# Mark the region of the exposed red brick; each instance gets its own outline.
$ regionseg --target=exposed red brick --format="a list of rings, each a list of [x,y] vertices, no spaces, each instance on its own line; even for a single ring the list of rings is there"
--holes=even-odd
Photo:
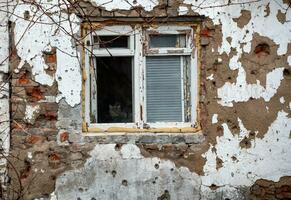
[[[43,142],[44,140],[45,139],[41,136],[35,135],[30,135],[26,137],[26,142],[27,142],[31,144],[39,144]]]
[[[20,177],[22,179],[27,178],[29,176],[31,167],[29,166],[28,166],[21,172]]]
[[[56,119],[57,119],[57,112],[53,111],[49,111],[44,114],[46,118],[51,120]]]
[[[49,52],[44,52],[44,55],[45,61],[47,64],[50,63],[56,63],[57,59],[56,52],[56,48],[51,48],[53,49]]]
[[[57,154],[57,153],[53,153],[49,155],[50,162],[51,161],[60,161],[61,159],[60,155]]]
[[[27,73],[25,73],[18,79],[18,83],[21,85],[25,85],[30,83],[30,81],[27,77]]]
[[[63,142],[67,141],[69,138],[69,133],[68,132],[64,132],[60,134],[60,141]]]
[[[46,58],[47,63],[55,63],[56,61],[56,54],[50,54],[52,55],[47,55],[47,60]]]
[[[210,34],[210,33],[209,29],[205,28],[206,29],[202,29],[201,32],[201,36],[206,36],[207,38]]]
[[[11,125],[11,129],[22,129],[26,128],[26,124],[21,124],[23,123],[19,124],[21,123],[12,122]]]
[[[29,87],[27,88],[26,89],[27,95],[33,98],[33,100],[39,101],[40,100],[44,99],[43,93],[41,91],[39,87]]]

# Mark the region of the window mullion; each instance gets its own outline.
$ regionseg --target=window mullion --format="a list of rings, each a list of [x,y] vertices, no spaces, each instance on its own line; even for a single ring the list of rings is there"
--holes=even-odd
[[[146,93],[146,86],[145,88],[146,78],[145,74],[146,72],[145,64],[146,62],[146,58],[144,50],[144,46],[148,44],[146,42],[148,41],[146,37],[147,37],[146,32],[142,29],[140,30],[141,36],[140,45],[141,43],[140,50],[141,60],[140,67],[141,71],[140,76],[140,85],[141,103],[141,107],[142,111],[141,115],[142,119],[141,124],[142,124],[142,128],[146,127],[147,118],[146,105],[146,97],[145,99]]]
[[[143,105],[143,96],[142,91],[143,93],[142,84],[143,86],[142,79],[142,67],[143,63],[142,46],[142,30],[140,27],[136,27],[135,32],[135,44],[134,66],[134,120],[137,125],[138,129],[143,127],[143,120],[142,111],[144,106]]]
[[[180,56],[181,63],[180,67],[181,73],[181,105],[182,109],[181,107],[182,115],[182,122],[185,122],[185,116],[184,107],[185,109],[184,104],[184,99],[185,101],[184,96],[184,67],[183,56]]]
[[[85,87],[84,89],[88,90],[85,92],[85,96],[84,96],[86,104],[85,102],[84,107],[84,119],[88,126],[89,126],[90,120],[90,105],[91,104],[87,103],[91,101],[90,96],[90,82],[87,80],[85,83]],[[90,78],[90,58],[89,53],[87,50],[85,53],[85,77]]]
[[[191,76],[190,74],[191,82],[190,88],[191,92],[191,123],[195,123],[197,122],[197,118],[196,105],[198,104],[199,98],[198,100],[199,95],[198,84],[199,84],[198,79],[198,74],[197,65],[198,61],[197,58],[198,54],[197,52],[197,48],[195,48],[194,55],[193,55],[191,60],[189,61],[191,62],[190,66],[191,66],[190,70]]]

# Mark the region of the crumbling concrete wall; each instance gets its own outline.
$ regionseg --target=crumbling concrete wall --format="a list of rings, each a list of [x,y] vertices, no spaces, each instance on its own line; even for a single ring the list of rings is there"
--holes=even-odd
[[[9,5],[13,13],[10,17],[10,50],[11,116],[11,144],[9,162],[10,198],[34,199],[38,198],[55,199],[228,199],[266,198],[265,194],[257,194],[263,190],[274,199],[290,198],[290,185],[287,178],[291,173],[291,120],[290,116],[291,104],[290,86],[291,82],[291,25],[290,1],[231,2],[222,0],[194,1],[190,0],[178,1],[125,1],[121,0],[107,1],[96,0],[78,2],[49,0],[44,2],[36,1]],[[81,101],[82,83],[80,25],[81,21],[101,17],[184,16],[204,15],[205,19],[201,24],[201,36],[200,110],[202,131],[188,135],[168,133],[165,137],[155,135],[139,136],[138,133],[124,136],[98,136],[82,134]],[[7,20],[0,33],[5,35],[6,46],[2,47],[3,55],[8,55]],[[6,106],[1,106],[8,114],[9,110],[7,98],[5,98]],[[261,184],[258,180],[264,180],[269,184]]]

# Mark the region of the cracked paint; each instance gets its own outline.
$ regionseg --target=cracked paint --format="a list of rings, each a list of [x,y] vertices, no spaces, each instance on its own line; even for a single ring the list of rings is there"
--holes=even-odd
[[[286,54],[288,45],[291,41],[291,27],[287,24],[291,17],[290,11],[286,13],[286,23],[281,23],[276,16],[279,11],[285,11],[288,6],[281,1],[279,3],[275,1],[260,1],[249,4],[226,6],[219,6],[224,5],[228,2],[224,0],[215,1],[213,0],[206,1],[200,0],[194,2],[190,0],[184,0],[184,3],[188,4],[192,4],[192,10],[208,17],[212,19],[214,24],[222,24],[222,43],[218,50],[221,54],[224,52],[229,54],[232,48],[236,49],[237,54],[232,57],[229,64],[230,69],[234,70],[237,69],[239,70],[236,83],[232,83],[226,82],[225,85],[218,89],[218,96],[221,100],[219,103],[224,106],[232,106],[232,102],[241,102],[248,101],[251,97],[256,98],[263,97],[267,102],[275,94],[280,84],[280,80],[282,79],[281,70],[284,68],[274,70],[267,75],[270,79],[269,85],[264,89],[257,80],[257,84],[247,84],[246,77],[246,73],[240,61],[242,53],[250,53],[254,32],[262,36],[265,36],[273,40],[279,47],[277,53],[280,55]],[[236,22],[231,19],[240,17],[242,9],[251,11],[251,13],[257,13],[252,15],[248,23],[242,28],[238,27]],[[265,7],[269,3],[270,11],[269,16],[266,16]],[[232,38],[231,42],[226,41],[228,37]],[[276,81],[270,80],[274,77]],[[277,68],[282,66],[273,66]]]
[[[290,67],[291,65],[291,56],[288,56],[287,61],[289,65]]]
[[[69,105],[73,106],[80,103],[81,82],[80,71],[80,67],[78,59],[79,54],[76,51],[73,43],[72,45],[71,37],[67,35],[67,33],[74,35],[78,33],[79,29],[79,21],[74,14],[68,15],[60,10],[66,5],[59,7],[53,6],[59,3],[55,0],[50,2],[50,4],[43,4],[45,9],[50,9],[51,14],[44,15],[34,6],[23,4],[18,5],[14,11],[15,15],[12,15],[11,19],[15,24],[14,33],[17,52],[21,60],[17,68],[21,69],[26,62],[32,67],[32,73],[36,81],[43,85],[53,86],[54,80],[58,82],[59,93],[57,97],[57,102],[64,97]],[[48,67],[44,60],[43,53],[51,51],[52,47],[57,47],[57,70],[54,76],[49,75],[45,71]],[[67,20],[63,20],[60,25],[64,28],[59,30],[59,25],[54,23],[59,20],[60,14],[63,19],[70,18],[71,24]],[[27,20],[16,16],[23,16],[25,10],[31,13],[31,18]],[[37,23],[31,23],[31,20],[39,22]],[[47,22],[47,24],[41,23],[42,22]]]
[[[279,99],[281,104],[284,104],[285,102],[285,101],[284,97],[280,97],[280,99]]]
[[[8,24],[8,15],[4,12],[0,12],[0,68],[0,86],[1,90],[0,95],[0,135],[1,147],[1,151],[3,155],[8,156],[10,145],[10,135],[9,137],[10,129],[10,115],[9,111],[10,107],[9,92],[9,85],[6,76],[5,78],[5,73],[9,73],[9,64],[8,60],[9,56],[9,36],[7,24]],[[1,156],[0,161],[0,180],[2,183],[5,181],[5,177],[7,160]],[[3,6],[2,10],[6,11],[9,9]]]
[[[217,120],[218,116],[218,114],[213,114],[212,119],[212,124],[214,124],[218,122],[218,118]]]
[[[257,98],[262,98],[266,101],[270,101],[270,100],[276,93],[278,89],[283,78],[283,72],[284,68],[277,68],[270,72],[266,76],[266,87],[263,87],[258,79],[256,84],[248,84],[246,81],[246,74],[244,69],[240,66],[236,83],[232,83],[226,82],[224,86],[218,89],[217,93],[219,98],[220,98],[219,103],[224,106],[228,106],[232,107],[234,102],[245,102],[252,98],[259,99]]]
[[[277,112],[277,117],[269,127],[263,138],[254,138],[250,140],[250,148],[241,148],[240,143],[243,139],[251,137],[251,132],[244,127],[243,122],[238,116],[237,121],[240,130],[232,131],[230,125],[225,122],[225,118],[221,115],[218,123],[218,114],[213,114],[210,120],[214,125],[222,122],[223,132],[203,155],[206,160],[204,167],[204,175],[199,176],[185,167],[178,167],[171,161],[154,157],[146,158],[142,156],[138,147],[132,144],[122,145],[121,149],[117,151],[114,144],[96,145],[83,167],[65,172],[56,179],[55,191],[51,195],[51,199],[89,199],[93,198],[108,199],[124,199],[124,195],[130,199],[136,199],[140,198],[157,199],[168,191],[172,199],[215,199],[214,192],[209,188],[213,185],[218,187],[215,193],[223,192],[222,198],[241,199],[239,188],[252,185],[257,179],[262,178],[277,181],[281,176],[290,175],[291,164],[290,145],[291,118],[287,118],[289,114],[284,110]],[[222,0],[217,1],[189,0],[184,0],[184,4],[192,4],[192,11],[208,17],[217,25],[222,25],[222,42],[218,49],[213,48],[212,52],[225,53],[231,56],[229,63],[229,70],[238,70],[238,76],[233,83],[225,82],[217,91],[219,105],[230,107],[235,103],[243,103],[248,101],[252,98],[257,99],[261,98],[266,102],[276,95],[278,89],[284,80],[283,67],[274,65],[273,70],[266,74],[266,86],[261,85],[258,79],[255,84],[249,84],[246,80],[246,71],[240,60],[244,53],[250,53],[253,39],[255,33],[270,38],[278,45],[277,55],[284,55],[287,51],[288,45],[291,41],[290,27],[287,23],[291,18],[291,12],[286,14],[286,22],[279,22],[276,16],[279,11],[284,11],[288,6],[280,1],[261,1],[250,4],[226,6],[218,6],[228,1]],[[35,7],[20,3],[15,10],[15,14],[23,16],[24,11],[29,11],[31,19],[36,19],[48,22],[58,19],[59,14],[64,18],[70,17],[73,22],[72,31],[66,21],[61,22],[65,30],[61,30],[55,25],[46,25],[38,23],[31,25],[29,21],[12,16],[12,20],[15,24],[14,34],[17,44],[17,52],[21,59],[18,71],[27,62],[32,68],[32,74],[37,82],[51,86],[57,80],[59,93],[57,99],[58,103],[62,98],[72,107],[80,103],[81,79],[80,67],[76,50],[76,44],[72,44],[71,37],[65,35],[66,30],[77,36],[79,29],[79,21],[74,14],[68,15],[60,11],[61,7],[53,7],[55,13],[49,16],[39,14]],[[142,6],[146,11],[150,11],[157,5],[159,1],[129,1],[117,0],[113,1],[93,0],[92,1],[108,10],[122,9],[127,10],[135,6]],[[43,58],[43,52],[50,51],[52,47],[57,47],[57,70],[55,75],[51,76],[46,73],[47,66]],[[65,130],[69,125],[73,116],[66,107],[63,117],[59,114],[59,127]],[[233,19],[240,17],[243,9],[252,12],[250,20],[243,27],[239,27]],[[26,106],[26,119],[30,122],[38,108]],[[178,11],[181,16],[189,12],[188,7],[180,6]],[[217,168],[217,157],[222,161],[221,167]],[[56,0],[50,1],[46,6],[57,4]],[[270,13],[265,12],[267,3],[269,3]],[[0,39],[7,43],[8,39],[7,35]],[[74,136],[82,137],[74,128]],[[213,81],[214,73],[206,78]],[[5,106],[10,104],[1,103],[0,110]],[[79,119],[79,109],[74,116]],[[287,60],[290,66],[291,56],[288,56]],[[231,55],[231,49],[235,49],[235,53]],[[4,50],[0,47],[0,52],[5,54]],[[272,163],[272,168],[266,169]],[[69,137],[73,137],[72,130]],[[6,34],[0,31],[1,36]],[[280,103],[284,102],[280,97]],[[288,106],[291,110],[291,102]],[[27,33],[22,37],[23,32]],[[219,63],[223,63],[220,58]],[[227,40],[230,36],[231,40]]]
[[[156,199],[167,190],[172,199],[181,199],[186,200],[195,199],[199,199],[200,179],[198,175],[189,171],[188,168],[183,167],[177,168],[173,162],[156,158],[144,158],[141,154],[139,148],[135,145],[131,144],[123,145],[119,151],[115,150],[115,144],[110,144],[106,145],[97,145],[91,153],[91,157],[86,162],[83,168],[65,172],[57,179],[55,193],[56,199],[107,199],[124,199],[125,196],[128,199]]]
[[[186,6],[180,6],[178,10],[180,16],[181,15],[186,15],[187,14],[189,10],[188,9]]]
[[[33,124],[34,124],[36,116],[36,115],[39,111],[40,110],[40,106],[38,105],[26,105],[25,116],[24,118],[28,123]]]
[[[212,74],[206,78],[208,79],[206,80],[214,80],[214,76],[213,78],[214,74]]]
[[[142,1],[144,0],[117,0],[113,1],[103,0],[90,0],[93,2],[98,6],[106,7],[105,8],[106,10],[111,11],[117,9],[124,10],[128,10],[132,8],[133,7],[141,6],[147,11],[151,11],[157,4],[158,6],[158,0]]]
[[[226,123],[222,124],[224,131],[224,135],[217,138],[217,144],[211,147],[204,155],[207,161],[204,167],[205,176],[199,176],[195,173],[191,173],[187,168],[183,167],[177,168],[173,162],[166,160],[162,160],[155,157],[145,158],[141,155],[138,147],[134,144],[122,145],[120,150],[117,151],[114,144],[102,145],[97,145],[90,154],[92,156],[86,162],[84,168],[72,170],[64,173],[57,179],[55,194],[58,199],[71,199],[80,197],[82,199],[89,199],[97,196],[101,198],[106,199],[113,195],[117,199],[121,199],[125,195],[130,199],[135,199],[142,196],[142,199],[153,199],[162,194],[163,190],[168,190],[172,199],[188,199],[191,195],[191,199],[198,199],[199,196],[205,199],[215,199],[215,194],[222,193],[225,198],[238,199],[242,198],[239,187],[251,186],[258,178],[264,178],[270,180],[278,181],[281,176],[290,174],[289,170],[291,167],[290,149],[291,141],[288,136],[291,130],[291,120],[284,111],[280,111],[276,119],[269,128],[268,132],[263,139],[256,139],[251,141],[252,148],[246,149],[242,149],[239,144],[242,139],[249,136],[250,132],[244,126],[241,120],[238,119],[240,129],[239,133],[232,133]],[[223,162],[222,167],[216,170],[216,159],[218,156]],[[214,184],[219,187],[214,193],[209,187]],[[273,163],[272,169],[266,171],[265,168],[269,163]],[[80,188],[87,191],[84,193],[75,193]],[[125,188],[122,183],[126,179],[128,184]],[[271,152],[269,156],[265,156],[266,152]],[[173,188],[180,188],[178,192]],[[216,151],[211,151],[214,146]],[[151,183],[155,180],[155,184]],[[196,193],[198,189],[200,192]]]
[[[223,136],[216,138],[217,142],[215,146],[217,152],[212,152],[210,148],[204,155],[207,161],[204,167],[205,176],[202,177],[202,183],[205,185],[209,185],[214,184],[218,186],[228,185],[237,186],[251,186],[257,179],[262,178],[275,181],[279,180],[281,176],[290,175],[291,163],[291,152],[290,148],[291,142],[289,136],[291,129],[291,118],[288,118],[288,113],[281,111],[277,114],[277,119],[272,123],[263,139],[257,138],[251,141],[251,148],[247,149],[241,149],[239,143],[244,137],[249,135],[249,131],[244,128],[242,122],[240,122],[240,134],[232,133],[226,123],[222,124],[224,131]],[[216,171],[216,156],[223,160],[223,167]],[[272,162],[272,167],[265,170],[266,166],[268,166]],[[236,160],[230,158],[234,156]]]

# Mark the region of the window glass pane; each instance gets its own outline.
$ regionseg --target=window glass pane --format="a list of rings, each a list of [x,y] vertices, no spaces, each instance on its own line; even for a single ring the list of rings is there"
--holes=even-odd
[[[181,63],[181,56],[165,56],[163,57],[146,57],[146,99],[147,121],[150,122],[182,122],[182,94]]]
[[[98,111],[97,120],[98,123],[120,123],[131,122],[133,121],[132,116],[132,65],[132,57],[98,57],[97,60],[97,113]]]
[[[100,48],[129,48],[129,36],[121,36],[115,35],[117,36],[94,36],[93,41],[94,39],[94,44],[99,44]]]
[[[150,35],[150,48],[185,48],[186,46],[186,36],[184,35],[166,34],[162,34],[164,35]]]

